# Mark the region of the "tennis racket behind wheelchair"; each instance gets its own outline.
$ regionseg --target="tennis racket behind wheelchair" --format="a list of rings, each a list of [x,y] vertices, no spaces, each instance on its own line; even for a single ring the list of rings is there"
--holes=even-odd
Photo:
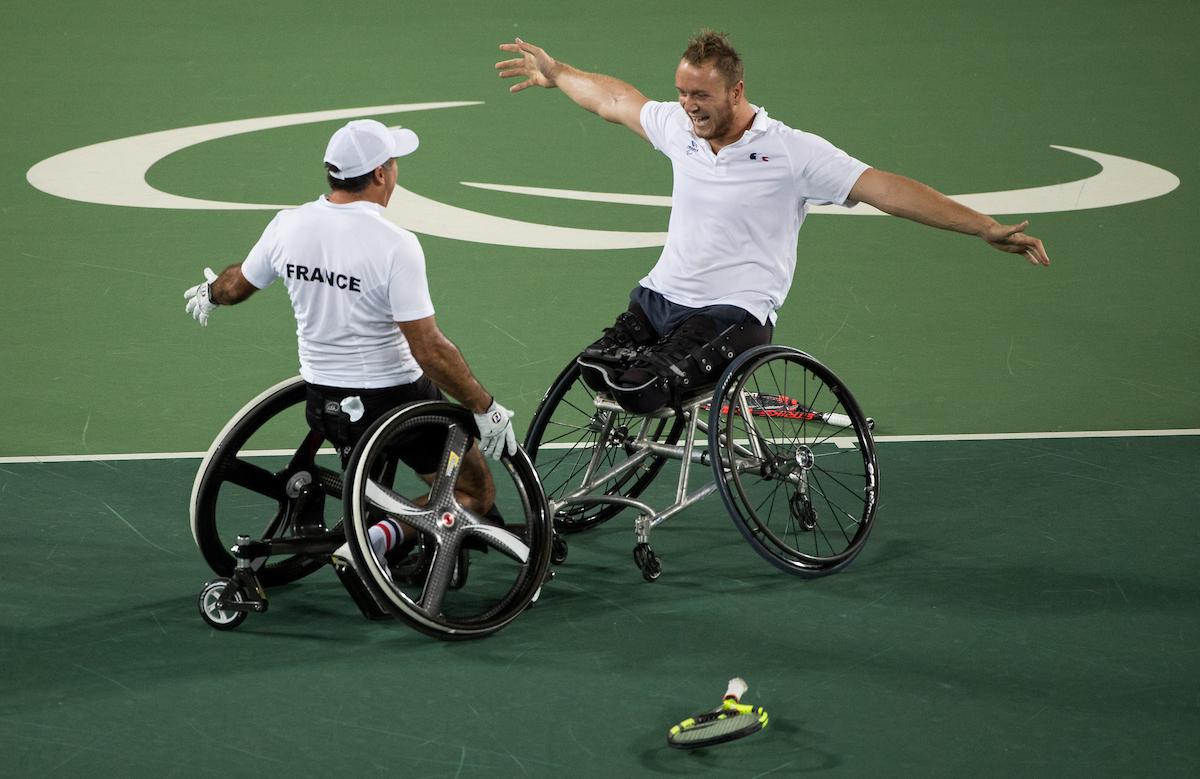
[[[816,421],[824,424],[841,428],[848,428],[852,424],[849,416],[835,411],[823,412],[809,408],[799,401],[786,395],[748,391],[745,395],[746,407],[750,416],[806,421]],[[734,406],[733,413],[738,416],[743,416],[743,411],[740,406]],[[729,413],[729,405],[723,405],[720,410],[721,415]],[[711,404],[706,403],[701,406],[702,410],[707,411],[711,410]],[[868,418],[868,428],[874,429],[874,421]]]

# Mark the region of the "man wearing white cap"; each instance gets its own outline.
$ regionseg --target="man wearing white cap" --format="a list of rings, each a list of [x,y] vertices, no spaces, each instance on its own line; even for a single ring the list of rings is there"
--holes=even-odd
[[[510,411],[499,405],[475,378],[459,350],[438,328],[428,289],[423,251],[416,236],[386,220],[383,213],[397,181],[396,157],[408,155],[418,147],[418,136],[409,129],[390,129],[375,120],[355,120],[334,132],[324,156],[330,192],[311,203],[278,212],[243,262],[229,266],[219,276],[205,268],[206,281],[186,291],[187,310],[204,326],[215,306],[237,304],[279,278],[283,278],[296,316],[300,373],[309,385],[306,412],[309,425],[337,447],[344,466],[359,437],[374,420],[399,404],[442,398],[439,386],[475,413],[484,452],[498,459],[504,451],[517,451]],[[494,507],[495,489],[478,446],[465,456],[458,485],[465,506],[482,514]],[[425,477],[436,472],[442,443],[415,440],[402,451],[401,460]],[[370,531],[379,555],[397,545],[410,530],[384,521]]]

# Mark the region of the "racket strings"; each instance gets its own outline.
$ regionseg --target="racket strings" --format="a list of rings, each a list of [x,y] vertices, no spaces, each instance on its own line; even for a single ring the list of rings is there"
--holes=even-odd
[[[767,713],[761,708],[737,705],[739,706],[707,713],[684,721],[672,728],[668,735],[668,740],[671,744],[679,746],[696,746],[719,743],[757,731],[767,724]]]

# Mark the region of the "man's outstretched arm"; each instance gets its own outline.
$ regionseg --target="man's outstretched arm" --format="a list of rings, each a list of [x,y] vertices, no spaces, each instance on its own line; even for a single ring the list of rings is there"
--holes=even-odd
[[[228,267],[218,276],[209,268],[204,269],[205,281],[186,290],[184,294],[186,302],[185,310],[205,327],[212,311],[219,305],[231,305],[244,301],[258,289],[244,277],[240,263]]]
[[[850,191],[849,199],[868,204],[886,213],[906,218],[930,226],[977,236],[997,250],[1023,255],[1031,264],[1047,266],[1051,263],[1041,240],[1022,232],[1028,225],[1028,220],[1016,225],[1003,225],[992,218],[957,202],[926,185],[909,178],[871,168],[864,172]]]
[[[532,86],[560,89],[577,104],[611,122],[624,125],[642,137],[646,138],[640,119],[641,108],[649,100],[630,84],[606,75],[581,71],[548,55],[544,50],[517,38],[514,43],[500,44],[500,50],[520,54],[518,58],[503,61],[495,64],[501,78],[525,78],[510,88],[510,92],[516,93]]]

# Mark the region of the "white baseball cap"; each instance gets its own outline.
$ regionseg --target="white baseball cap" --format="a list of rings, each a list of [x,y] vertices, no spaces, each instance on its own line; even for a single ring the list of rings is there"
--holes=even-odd
[[[365,119],[351,121],[332,135],[324,155],[324,162],[337,168],[337,172],[329,171],[329,175],[342,180],[356,177],[368,173],[393,158],[407,155],[416,150],[419,144],[418,136],[408,128],[389,128],[375,120]]]

